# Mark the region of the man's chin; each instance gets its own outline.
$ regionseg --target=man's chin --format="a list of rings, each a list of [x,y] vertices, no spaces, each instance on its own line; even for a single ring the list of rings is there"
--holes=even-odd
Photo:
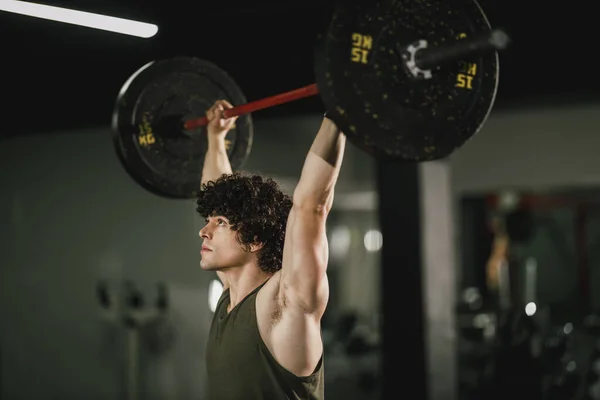
[[[214,271],[219,269],[209,264],[204,263],[200,262],[200,266],[202,270],[207,271]]]

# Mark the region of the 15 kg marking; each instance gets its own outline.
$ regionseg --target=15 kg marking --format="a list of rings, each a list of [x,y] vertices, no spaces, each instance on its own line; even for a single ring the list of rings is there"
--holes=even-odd
[[[351,61],[357,63],[367,64],[368,60],[368,56],[372,47],[373,41],[372,36],[368,35],[363,35],[359,33],[353,33],[352,36]]]

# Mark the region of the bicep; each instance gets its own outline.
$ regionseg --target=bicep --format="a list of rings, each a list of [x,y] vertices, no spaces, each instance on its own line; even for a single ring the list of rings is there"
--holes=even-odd
[[[288,220],[283,254],[282,273],[281,279],[282,287],[286,294],[286,300],[296,303],[301,306],[308,312],[315,312],[324,311],[328,296],[328,288],[326,272],[328,261],[328,245],[326,233],[326,221],[327,213],[323,211],[315,211],[311,209],[303,209],[294,205],[291,211]]]

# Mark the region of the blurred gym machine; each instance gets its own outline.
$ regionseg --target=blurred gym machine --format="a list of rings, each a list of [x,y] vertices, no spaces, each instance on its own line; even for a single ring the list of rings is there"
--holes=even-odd
[[[577,399],[578,400],[600,400],[600,313],[592,313],[584,320],[584,326],[591,338],[590,349],[586,358],[585,363],[582,388]]]
[[[121,285],[117,285],[117,290],[112,290],[107,281],[98,281],[96,291],[97,299],[101,308],[103,319],[115,328],[125,327],[125,380],[126,384],[124,400],[140,400],[140,372],[139,363],[142,338],[151,350],[165,349],[172,340],[171,332],[166,321],[168,306],[168,293],[166,285],[161,282],[156,285],[156,293],[152,302],[144,296],[142,290],[130,281],[126,281]]]

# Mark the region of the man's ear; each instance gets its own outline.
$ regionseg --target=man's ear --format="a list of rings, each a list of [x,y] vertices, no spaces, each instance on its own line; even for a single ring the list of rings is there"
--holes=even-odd
[[[264,243],[258,242],[256,242],[250,245],[250,252],[254,253],[259,251],[260,250],[264,247]]]

